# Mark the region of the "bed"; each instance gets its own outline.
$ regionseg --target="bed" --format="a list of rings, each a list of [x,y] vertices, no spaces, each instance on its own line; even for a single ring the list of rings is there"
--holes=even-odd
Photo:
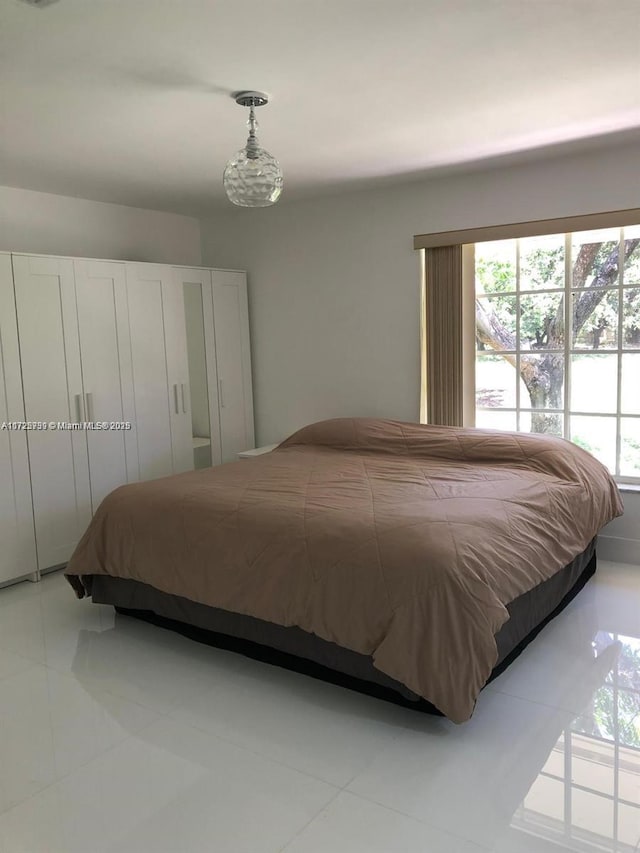
[[[576,445],[555,437],[412,424],[380,419],[359,418],[324,421],[299,430],[269,454],[208,469],[120,487],[103,501],[64,572],[77,594],[211,642],[417,707],[441,713],[457,723],[470,718],[481,690],[577,592],[595,570],[595,536],[604,525],[623,511],[618,489],[604,466]]]

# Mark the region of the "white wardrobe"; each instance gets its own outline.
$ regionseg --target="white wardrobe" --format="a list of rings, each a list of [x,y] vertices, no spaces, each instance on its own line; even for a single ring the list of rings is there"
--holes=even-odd
[[[170,267],[166,265],[23,255],[0,255],[3,265],[0,280],[0,333],[2,342],[5,398],[0,397],[0,419],[38,424],[95,422],[115,425],[113,429],[36,429],[0,432],[0,473],[12,472],[13,497],[0,497],[0,534],[22,558],[0,555],[0,582],[65,564],[103,497],[119,485],[177,473],[234,459],[237,451],[254,446],[246,277],[242,272]]]
[[[12,430],[6,425],[25,421],[11,262],[10,256],[0,254],[0,421],[4,427],[0,432],[0,584],[17,577],[30,576],[35,579],[37,575],[37,567],[26,431]]]
[[[255,446],[254,431],[246,274],[239,271],[173,268],[175,292],[184,294],[186,316],[189,376],[193,390],[192,411],[192,432],[196,448],[209,438],[211,442],[211,465],[236,460],[238,452]],[[215,382],[213,373],[208,367],[215,363]]]

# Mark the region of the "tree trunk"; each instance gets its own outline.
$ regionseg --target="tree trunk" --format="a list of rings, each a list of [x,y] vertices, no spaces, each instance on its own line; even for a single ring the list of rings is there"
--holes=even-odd
[[[563,435],[563,415],[554,413],[546,413],[544,409],[563,409],[564,359],[562,355],[554,354],[548,354],[536,359],[530,359],[524,356],[521,358],[522,377],[530,397],[531,408],[539,410],[532,413],[531,431],[537,433],[544,433],[557,435]]]

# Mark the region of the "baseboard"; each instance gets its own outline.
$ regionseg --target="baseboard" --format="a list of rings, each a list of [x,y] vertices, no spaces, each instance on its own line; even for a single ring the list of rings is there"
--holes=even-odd
[[[599,559],[640,565],[640,539],[636,539],[608,536],[598,536],[597,551]]]

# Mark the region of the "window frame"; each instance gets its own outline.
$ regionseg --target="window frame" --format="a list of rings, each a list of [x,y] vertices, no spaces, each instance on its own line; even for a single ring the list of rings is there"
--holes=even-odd
[[[498,356],[509,355],[515,358],[515,407],[478,406],[475,399],[475,381],[474,377],[473,425],[476,411],[501,412],[515,414],[517,431],[521,431],[521,414],[529,415],[541,411],[562,416],[563,436],[572,441],[572,417],[597,417],[615,420],[615,469],[612,474],[619,485],[640,485],[640,476],[620,474],[622,442],[622,419],[640,420],[640,413],[622,413],[622,377],[623,355],[640,354],[640,347],[625,347],[623,332],[624,317],[623,298],[625,290],[631,287],[640,287],[640,282],[625,283],[624,278],[625,227],[640,227],[640,216],[637,221],[626,226],[617,226],[619,258],[617,284],[602,289],[618,295],[618,308],[616,346],[601,350],[602,355],[616,356],[616,412],[581,411],[572,409],[571,400],[573,357],[588,354],[591,350],[576,347],[572,342],[573,298],[586,289],[573,287],[572,274],[573,259],[572,254],[573,236],[583,230],[564,232],[564,279],[562,287],[521,290],[520,241],[527,238],[518,237],[505,240],[515,240],[516,275],[514,290],[500,292],[500,297],[511,297],[515,300],[516,332],[516,349],[501,350]],[[564,344],[562,348],[541,350],[539,352],[562,355],[564,363],[563,407],[542,410],[520,405],[521,393],[520,363],[522,355],[529,352],[521,346],[520,315],[521,300],[524,295],[558,294],[564,298]],[[475,299],[491,299],[492,293],[477,295],[475,277],[475,244],[473,245],[473,294],[474,340],[473,369],[474,375],[478,356],[487,353],[478,350],[475,332]],[[463,285],[465,289],[470,286],[467,280]],[[470,419],[465,411],[465,424]],[[551,236],[560,236],[563,232],[559,232]],[[468,361],[465,366],[468,373],[469,367]],[[595,231],[608,229],[588,229]]]
[[[542,219],[480,226],[455,230],[416,234],[413,239],[413,249],[419,250],[421,291],[420,350],[421,381],[420,386],[420,423],[432,423],[427,396],[429,385],[433,380],[427,358],[425,311],[425,259],[427,250],[447,246],[460,246],[462,250],[462,263],[459,278],[445,278],[445,286],[459,289],[462,294],[462,321],[460,325],[462,337],[462,358],[453,375],[449,376],[441,389],[429,389],[445,400],[462,391],[462,426],[475,427],[475,280],[474,247],[476,243],[501,240],[629,226],[640,224],[640,207],[566,216],[552,219]],[[616,478],[621,488],[633,491],[640,491],[638,478],[624,476]],[[437,327],[434,333],[442,334]],[[619,406],[615,416],[619,417]]]

